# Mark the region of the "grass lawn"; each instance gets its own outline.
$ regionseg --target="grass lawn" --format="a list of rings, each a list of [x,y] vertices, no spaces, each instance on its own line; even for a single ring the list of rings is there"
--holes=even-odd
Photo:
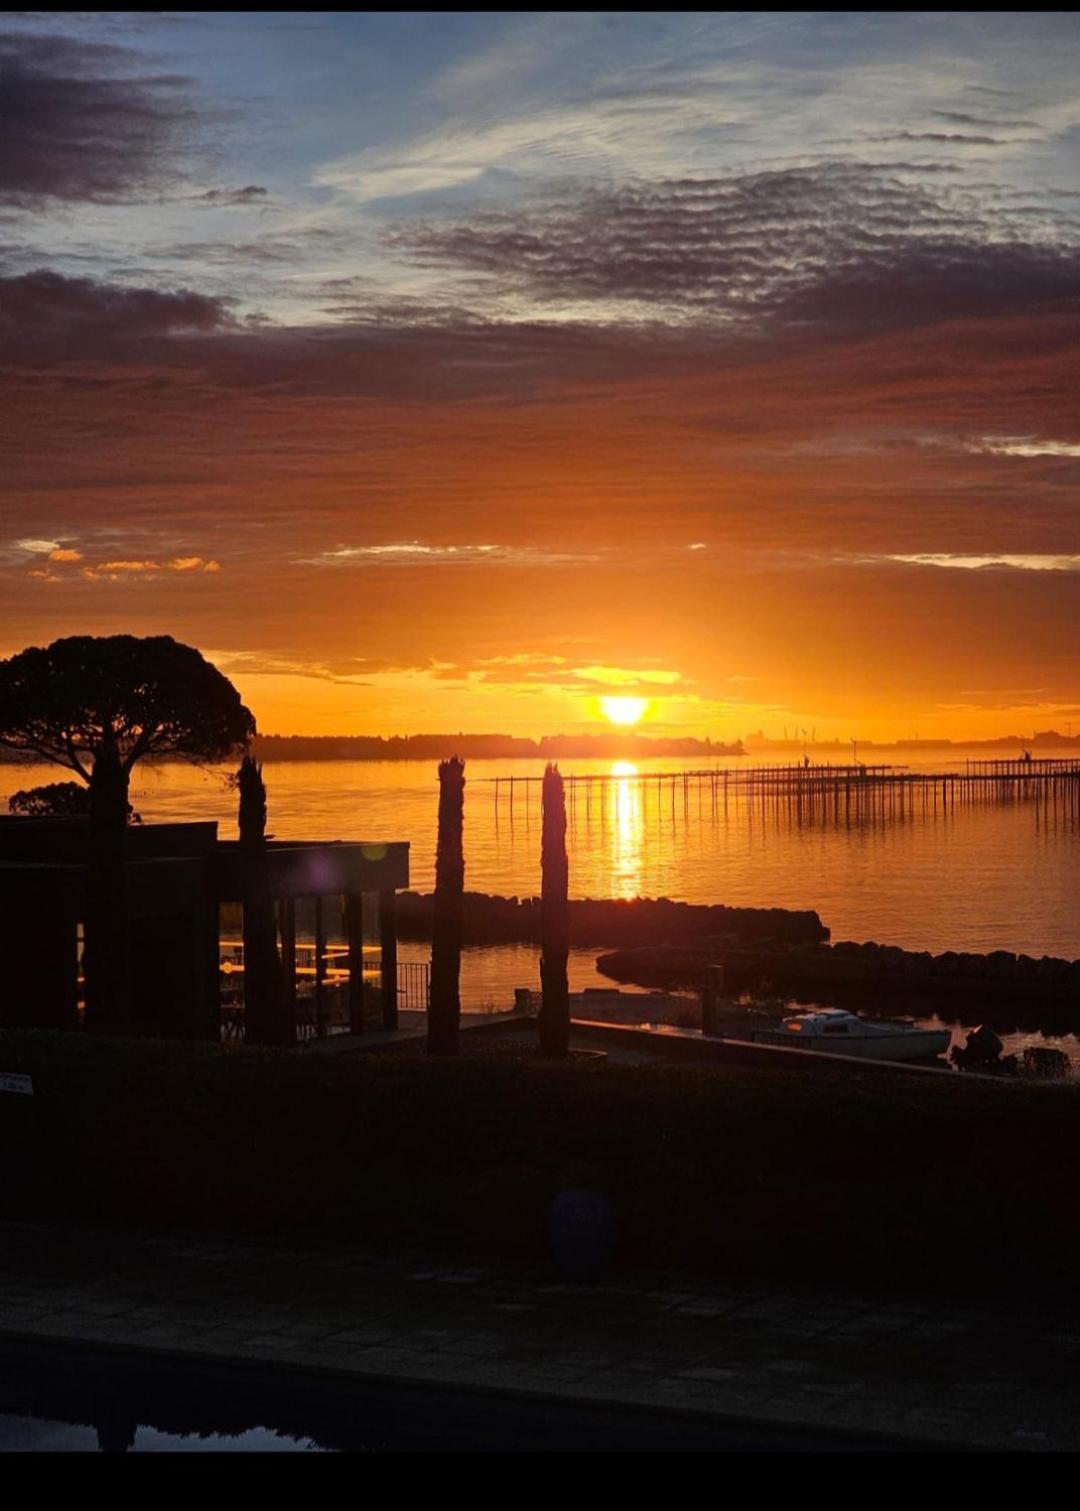
[[[528,1041],[465,1039],[459,1061],[430,1061],[419,1045],[348,1058],[26,1031],[0,1032],[0,1071],[32,1074],[34,1097],[0,1094],[4,1216],[20,1218],[127,1221],[217,1231],[306,1232],[466,1259],[529,1264],[544,1256],[545,1211],[560,1189],[585,1187],[607,1193],[618,1212],[620,1265],[962,1293],[1063,1298],[1074,1291],[1080,1235],[1080,1091],[1070,1087],[993,1084],[843,1071],[830,1076],[678,1064],[620,1065],[596,1058],[546,1065]]]

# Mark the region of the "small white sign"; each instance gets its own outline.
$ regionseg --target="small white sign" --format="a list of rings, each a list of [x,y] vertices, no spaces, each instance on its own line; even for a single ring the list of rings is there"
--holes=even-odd
[[[32,1078],[27,1075],[4,1073],[0,1073],[0,1091],[28,1095],[33,1095]]]

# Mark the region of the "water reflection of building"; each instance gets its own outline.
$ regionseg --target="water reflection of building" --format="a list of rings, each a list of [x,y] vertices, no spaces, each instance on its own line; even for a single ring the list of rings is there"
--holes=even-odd
[[[237,955],[242,893],[239,843],[218,840],[216,822],[140,825],[126,831],[126,887],[130,961],[138,1032],[167,1037],[216,1040],[236,1014],[237,974],[242,971],[242,952]],[[360,1032],[371,1019],[394,1027],[398,1002],[397,936],[394,898],[409,882],[408,843],[269,842],[266,850],[270,887],[275,903],[288,1009],[293,1021],[317,1031],[336,1026]],[[85,819],[0,817],[0,898],[5,926],[0,931],[0,1023],[52,1027],[76,1026],[79,1012],[79,940],[86,909],[88,830]]]

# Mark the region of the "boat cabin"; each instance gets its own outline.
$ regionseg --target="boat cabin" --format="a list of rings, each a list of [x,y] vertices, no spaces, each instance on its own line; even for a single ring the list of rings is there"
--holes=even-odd
[[[849,1012],[840,1009],[822,1008],[798,1015],[784,1020],[783,1027],[785,1031],[802,1037],[835,1036],[855,1034],[864,1035],[870,1026]]]

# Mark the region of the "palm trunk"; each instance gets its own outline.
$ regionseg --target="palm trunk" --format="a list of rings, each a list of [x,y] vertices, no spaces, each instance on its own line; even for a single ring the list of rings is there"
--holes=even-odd
[[[464,891],[463,814],[465,778],[464,761],[454,757],[439,764],[440,789],[435,891],[434,895],[430,1003],[428,1017],[428,1053],[438,1055],[455,1055],[458,1051],[458,1036],[460,1017],[460,990],[459,985]]]
[[[570,1021],[567,963],[569,946],[568,870],[564,781],[555,765],[548,765],[545,771],[542,790],[542,843],[541,980],[542,1003],[539,1018],[541,1053],[552,1058],[565,1058],[568,1054]]]
[[[285,1039],[282,1018],[282,996],[273,899],[270,886],[265,835],[267,811],[266,792],[259,765],[249,756],[245,756],[238,772],[240,849],[243,897],[244,997],[245,1042],[257,1045],[275,1045]]]
[[[128,808],[128,777],[116,745],[109,743],[97,753],[89,783],[90,814],[86,904],[84,918],[85,1027],[91,1032],[123,1034],[132,1031],[128,925],[126,901],[125,842]]]

